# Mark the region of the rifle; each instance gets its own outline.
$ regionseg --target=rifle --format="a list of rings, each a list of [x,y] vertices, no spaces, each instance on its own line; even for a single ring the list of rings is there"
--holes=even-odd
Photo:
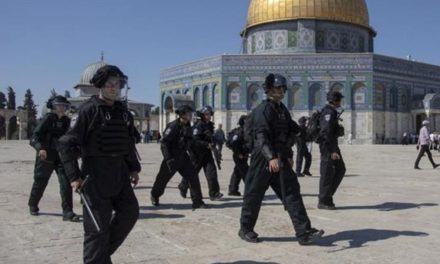
[[[101,230],[101,229],[93,212],[91,209],[89,200],[88,199],[85,195],[83,191],[83,189],[88,182],[89,180],[89,175],[87,175],[80,188],[75,191],[80,195],[82,202],[86,208],[86,209],[94,224],[97,232],[100,232]]]

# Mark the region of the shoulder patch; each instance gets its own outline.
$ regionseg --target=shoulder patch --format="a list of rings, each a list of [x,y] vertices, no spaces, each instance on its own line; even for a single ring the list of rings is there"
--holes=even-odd
[[[70,128],[73,128],[76,123],[78,118],[78,114],[73,114],[70,122]]]
[[[193,135],[197,135],[198,134],[198,130],[196,127],[193,131]]]
[[[238,139],[238,135],[234,135],[232,138],[232,141],[236,141]]]
[[[325,121],[329,122],[331,118],[331,114],[327,114],[324,116],[325,120]]]
[[[172,131],[171,128],[167,128],[164,133],[165,136],[169,135],[171,132]]]

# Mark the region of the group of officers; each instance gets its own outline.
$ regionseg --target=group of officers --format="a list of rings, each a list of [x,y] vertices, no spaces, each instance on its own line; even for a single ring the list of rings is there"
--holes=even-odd
[[[83,220],[84,227],[84,263],[111,263],[111,256],[123,242],[137,221],[139,214],[139,204],[132,189],[138,184],[141,168],[135,146],[138,136],[131,114],[126,105],[118,99],[127,81],[127,77],[117,66],[107,65],[99,69],[90,81],[99,91],[99,95],[93,96],[81,106],[71,121],[65,114],[70,102],[62,96],[53,97],[47,105],[52,111],[43,118],[35,130],[30,143],[37,151],[33,185],[28,204],[31,215],[39,215],[38,205],[53,170],[57,172],[62,200],[63,220],[77,222]],[[301,118],[298,125],[292,118],[289,111],[282,102],[287,89],[286,78],[278,74],[268,74],[263,87],[268,97],[256,107],[250,115],[240,117],[237,128],[228,135],[227,145],[232,151],[235,165],[230,181],[228,195],[240,197],[239,184],[244,181],[244,192],[238,236],[248,242],[255,243],[261,241],[254,229],[266,190],[271,187],[290,216],[299,244],[307,245],[323,235],[324,231],[313,228],[303,202],[297,176],[310,175],[311,156],[307,146],[307,118]],[[198,175],[202,168],[207,179],[210,201],[222,200],[217,172],[221,159],[215,152],[213,110],[209,105],[196,112],[198,120],[192,125],[194,108],[183,104],[176,111],[177,119],[166,125],[161,142],[161,151],[164,157],[149,196],[153,206],[160,206],[160,198],[164,193],[167,184],[177,171],[183,178],[178,186],[181,196],[185,198],[189,189],[193,210],[208,207],[204,202]],[[319,196],[318,209],[336,210],[333,197],[345,173],[345,167],[338,144],[338,139],[341,135],[338,112],[343,97],[340,92],[328,92],[328,103],[320,113],[318,142],[321,154]],[[73,212],[72,191],[83,193],[83,219]],[[297,144],[297,174],[293,170],[293,154],[292,147]],[[306,158],[306,165],[301,173],[302,157]],[[81,157],[81,168],[77,161]]]

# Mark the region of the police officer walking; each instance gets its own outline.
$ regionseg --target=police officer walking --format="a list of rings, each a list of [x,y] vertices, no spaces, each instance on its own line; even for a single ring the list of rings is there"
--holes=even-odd
[[[254,243],[259,242],[258,234],[254,230],[260,209],[266,190],[270,186],[281,200],[291,219],[300,245],[310,244],[315,239],[321,237],[324,231],[312,228],[300,192],[300,186],[297,178],[292,169],[293,163],[293,154],[292,149],[294,138],[298,132],[298,125],[293,121],[289,112],[285,105],[281,102],[287,89],[286,78],[278,74],[270,74],[266,77],[264,88],[268,98],[256,107],[251,114],[253,144],[250,167],[245,180],[245,190],[241,215],[239,235],[243,240]]]
[[[220,191],[216,166],[213,158],[212,149],[215,147],[213,138],[214,128],[214,124],[211,120],[213,113],[212,107],[206,106],[196,113],[200,119],[195,124],[193,128],[193,139],[191,145],[191,158],[197,174],[203,168],[208,184],[210,200],[219,200],[223,195]],[[187,192],[189,185],[188,180],[183,177],[181,182],[178,186],[182,197],[186,198]]]
[[[198,176],[192,164],[189,156],[187,152],[192,138],[191,122],[193,109],[187,105],[183,105],[176,110],[176,114],[178,115],[178,119],[167,124],[161,143],[161,149],[164,159],[161,165],[160,170],[156,177],[151,193],[151,201],[154,206],[159,206],[159,197],[163,194],[167,184],[177,171],[188,181],[192,200],[193,201],[192,206],[193,209],[204,207],[204,203],[202,199],[201,187]]]
[[[73,211],[72,190],[70,182],[65,173],[64,168],[57,151],[58,139],[67,132],[70,124],[70,119],[65,115],[70,104],[66,98],[59,95],[49,99],[46,106],[52,111],[46,114],[36,127],[33,133],[30,144],[36,149],[37,154],[34,171],[34,181],[30,195],[28,204],[31,215],[39,215],[39,210],[38,205],[42,197],[52,172],[55,170],[57,174],[60,187],[61,203],[64,221],[68,221],[77,222],[81,220]]]
[[[307,145],[308,141],[307,130],[307,126],[308,118],[304,116],[298,120],[300,132],[299,136],[297,138],[297,145],[296,168],[296,173],[298,177],[303,177],[304,175],[311,176],[310,170],[312,159],[311,153],[310,153]],[[305,162],[303,171],[301,170],[302,168],[303,159],[304,157]]]
[[[337,110],[335,110],[341,106],[341,101],[344,97],[339,91],[330,91],[327,95],[328,104],[322,109],[320,119],[320,131],[318,140],[321,154],[320,172],[319,201],[317,206],[319,209],[334,210],[336,209],[333,198],[346,172],[346,168],[338,144],[338,138],[344,136],[344,128],[339,123],[339,119]]]
[[[233,154],[233,159],[235,166],[232,174],[230,180],[228,196],[241,196],[241,193],[239,191],[239,185],[241,180],[245,181],[245,177],[249,168],[248,161],[249,151],[246,146],[244,135],[244,126],[247,116],[243,114],[238,121],[239,126],[228,133],[227,146],[232,150]]]
[[[139,206],[131,184],[136,185],[139,179],[138,173],[142,170],[137,157],[135,145],[135,129],[132,116],[124,103],[119,100],[121,91],[128,79],[118,67],[111,65],[107,65],[100,68],[90,81],[100,91],[99,96],[93,96],[80,107],[76,121],[71,125],[71,129],[60,140],[60,156],[65,166],[66,172],[70,179],[71,185],[74,190],[81,189],[90,202],[92,211],[100,227],[100,231],[95,227],[93,219],[84,206],[84,263],[111,263],[111,256],[123,242],[137,221],[139,214]],[[83,167],[79,170],[77,160],[80,152]],[[88,182],[83,186],[83,179],[87,176]]]

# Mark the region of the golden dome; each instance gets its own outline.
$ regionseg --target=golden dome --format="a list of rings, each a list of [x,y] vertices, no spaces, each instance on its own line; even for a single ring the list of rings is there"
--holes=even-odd
[[[369,24],[369,18],[368,9],[365,0],[251,0],[248,13],[246,29],[258,25],[272,22],[287,21],[302,19],[308,19],[327,20],[348,23],[366,27],[372,30]]]

